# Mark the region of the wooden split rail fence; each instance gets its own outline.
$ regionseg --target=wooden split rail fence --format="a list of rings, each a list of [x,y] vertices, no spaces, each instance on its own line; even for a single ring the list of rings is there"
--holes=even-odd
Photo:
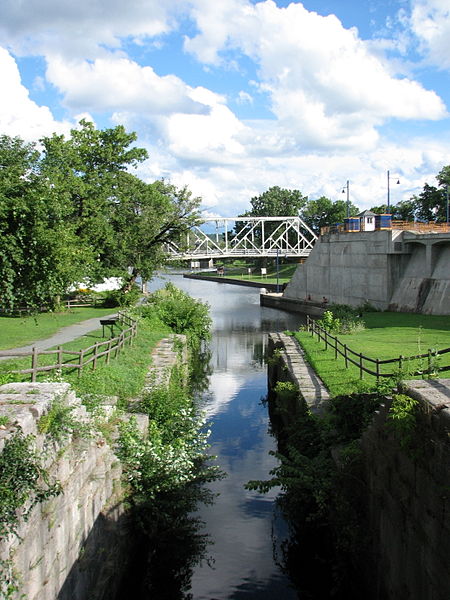
[[[307,329],[313,337],[317,335],[318,341],[321,340],[325,342],[325,349],[332,348],[335,353],[335,360],[340,354],[344,359],[346,368],[348,368],[349,363],[355,365],[359,370],[361,380],[364,373],[375,376],[379,382],[380,377],[391,377],[398,374],[393,372],[383,372],[383,365],[392,364],[397,364],[400,372],[412,361],[424,361],[425,368],[417,369],[409,375],[414,376],[429,376],[434,375],[438,372],[450,371],[450,366],[440,366],[436,364],[437,357],[445,354],[450,353],[450,347],[439,351],[429,349],[426,353],[418,355],[406,357],[401,355],[399,357],[390,359],[374,359],[352,350],[347,346],[312,319],[307,315]]]
[[[38,373],[56,371],[64,369],[72,369],[78,370],[78,375],[80,376],[84,368],[91,364],[94,371],[100,358],[105,357],[106,363],[108,364],[113,353],[115,359],[128,342],[130,346],[137,332],[137,322],[126,314],[119,312],[117,320],[121,326],[126,328],[121,330],[119,335],[102,342],[98,342],[91,346],[77,351],[70,351],[65,349],[60,346],[53,350],[40,350],[34,347],[31,352],[27,352],[1,351],[0,356],[15,358],[31,357],[31,368],[9,371],[15,374],[31,374],[31,381],[35,382]],[[39,357],[48,355],[56,355],[55,364],[39,366]]]

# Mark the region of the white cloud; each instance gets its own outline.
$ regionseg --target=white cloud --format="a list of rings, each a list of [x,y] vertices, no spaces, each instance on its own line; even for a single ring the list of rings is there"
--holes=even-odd
[[[120,47],[124,38],[138,41],[169,32],[174,25],[173,14],[183,10],[185,3],[178,0],[129,0],[125,3],[121,0],[80,0],[75,3],[63,2],[59,0],[2,0],[0,7],[0,36],[18,53],[33,52],[43,54],[58,52],[68,57],[85,56],[91,58],[103,55],[104,47],[113,48]]]
[[[411,17],[411,26],[415,34],[419,39],[422,52],[426,53],[428,61],[442,69],[450,69],[450,54],[449,50],[450,30],[450,6],[448,0],[413,0],[412,4],[413,6]]]
[[[299,3],[280,9],[270,0],[252,5],[248,3],[229,0],[220,3],[220,9],[216,14],[216,4],[206,2],[197,8],[197,23],[201,33],[185,41],[185,48],[200,60],[219,65],[230,48],[237,49],[259,64],[260,88],[270,94],[273,112],[282,126],[289,129],[299,149],[312,146],[362,148],[374,147],[378,139],[376,127],[388,118],[409,119],[439,119],[446,115],[445,105],[435,92],[426,90],[416,81],[395,78],[380,59],[370,51],[370,45],[359,39],[356,29],[345,29],[334,15],[324,17],[308,11]]]
[[[2,83],[2,92],[0,96],[0,133],[12,136],[18,136],[27,141],[36,141],[43,136],[50,135],[54,132],[67,133],[70,128],[70,124],[66,122],[60,122],[55,119],[47,106],[40,106],[30,99],[28,90],[22,84],[18,67],[14,59],[6,49],[0,47],[0,79]]]
[[[136,112],[147,115],[180,112],[196,113],[207,112],[205,104],[192,98],[193,90],[175,75],[158,76],[151,66],[142,66],[129,59],[111,55],[91,61],[68,61],[59,56],[48,57],[47,79],[63,94],[65,104],[75,110],[108,111],[118,110]]]

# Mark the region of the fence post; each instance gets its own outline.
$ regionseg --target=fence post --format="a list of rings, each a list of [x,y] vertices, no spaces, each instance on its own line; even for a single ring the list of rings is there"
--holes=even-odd
[[[337,360],[338,356],[338,342],[337,337],[333,338],[335,339],[335,347],[334,345],[335,353],[335,360]]]
[[[400,355],[398,361],[399,367],[399,371],[401,371],[403,367],[403,359],[404,359],[403,355]]]
[[[34,382],[36,381],[37,368],[38,362],[38,352],[36,347],[33,347],[32,350],[32,377],[31,381]]]
[[[112,339],[108,340],[108,346],[106,358],[106,364],[109,364],[110,360],[111,346],[111,340]]]
[[[78,376],[80,377],[82,373],[83,366],[84,350],[80,348],[79,361]]]
[[[362,353],[359,353],[360,361],[360,379],[363,379],[363,357]]]
[[[379,369],[379,360],[377,357],[376,362],[376,380],[378,384],[380,376]]]
[[[57,365],[58,369],[60,369],[62,368],[63,356],[62,348],[63,347],[59,346],[57,348]]]
[[[428,349],[428,368],[427,372],[428,376],[428,378],[429,380],[431,375],[432,369],[432,353],[431,349]]]
[[[97,360],[97,356],[98,352],[97,353],[98,347],[98,343],[95,343],[94,348],[93,368],[93,369],[95,372]]]
[[[325,350],[329,349],[328,348],[328,331],[325,330]]]
[[[347,350],[347,346],[348,345],[344,344],[344,352],[345,364],[345,368],[348,368],[348,363]]]

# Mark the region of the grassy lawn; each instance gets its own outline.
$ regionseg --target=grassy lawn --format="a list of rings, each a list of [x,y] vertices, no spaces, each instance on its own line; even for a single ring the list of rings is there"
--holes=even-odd
[[[360,352],[373,359],[384,359],[395,358],[401,355],[406,357],[427,352],[429,348],[440,350],[450,347],[450,316],[437,316],[400,313],[379,312],[363,314],[367,329],[352,334],[338,335],[339,340],[355,352]],[[344,360],[340,355],[335,361],[333,349],[324,350],[324,342],[319,342],[307,332],[298,332],[296,336],[304,348],[310,362],[333,395],[345,394],[367,390],[375,385],[376,377],[365,374],[362,382],[359,377],[359,369],[351,364],[346,370]],[[442,356],[439,360],[439,366],[450,366],[450,353]],[[405,371],[411,371],[419,367],[415,360],[405,366]],[[384,365],[384,372],[393,371],[396,365]],[[443,377],[450,377],[450,372],[444,372]],[[409,377],[407,372],[403,376]]]
[[[272,265],[267,266],[267,276],[260,276],[260,268],[257,268],[251,265],[228,266],[225,265],[225,271],[224,278],[235,278],[251,281],[265,283],[277,283],[277,276],[275,267]],[[289,282],[298,264],[291,263],[293,264],[280,265],[279,270],[279,285]],[[218,273],[214,272],[209,272],[199,273],[202,275],[215,277]],[[248,275],[248,268],[252,268],[252,273]]]
[[[112,314],[118,310],[113,308],[101,308],[87,307],[85,308],[76,308],[66,311],[58,313],[43,313],[35,316],[19,317],[0,317],[0,350],[4,350],[30,344],[34,341],[47,338],[54,334],[63,327],[89,319],[97,317],[99,318],[107,314]]]
[[[64,369],[60,376],[64,381],[68,381],[78,393],[87,394],[117,395],[121,400],[137,396],[143,387],[144,379],[151,361],[151,352],[158,341],[170,333],[169,329],[156,319],[151,322],[145,319],[139,322],[137,335],[134,339],[131,346],[127,345],[117,358],[111,358],[108,366],[104,359],[99,359],[96,370],[92,371],[92,365],[85,367],[80,378],[77,370]],[[108,337],[102,338],[102,329],[91,332],[69,343],[63,345],[63,349],[77,351],[87,348],[98,342],[105,341]],[[22,359],[0,362],[0,380],[5,379],[9,371],[30,368],[31,364],[31,356]],[[56,354],[39,355],[39,366],[49,365],[55,363]],[[50,380],[55,380],[56,372],[43,372],[38,375],[37,381]],[[30,374],[21,375],[15,374],[9,377],[14,381],[30,381]],[[74,363],[79,359],[74,356]]]

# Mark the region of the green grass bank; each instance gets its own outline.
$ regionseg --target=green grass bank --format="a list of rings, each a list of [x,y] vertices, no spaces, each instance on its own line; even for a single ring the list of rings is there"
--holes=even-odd
[[[450,316],[423,315],[408,313],[378,312],[368,312],[363,315],[366,329],[349,334],[340,334],[336,337],[354,351],[374,359],[390,359],[402,355],[406,357],[424,353],[431,349],[440,350],[450,347]],[[330,348],[325,351],[324,342],[319,342],[306,331],[299,331],[294,334],[304,349],[308,359],[333,396],[370,391],[376,386],[376,377],[365,374],[361,381],[358,367],[351,365],[346,370],[343,357],[335,358],[334,350]],[[406,379],[411,377],[409,372],[417,368],[417,361],[405,364],[405,370],[398,376]],[[439,358],[439,366],[450,366],[450,353]]]

